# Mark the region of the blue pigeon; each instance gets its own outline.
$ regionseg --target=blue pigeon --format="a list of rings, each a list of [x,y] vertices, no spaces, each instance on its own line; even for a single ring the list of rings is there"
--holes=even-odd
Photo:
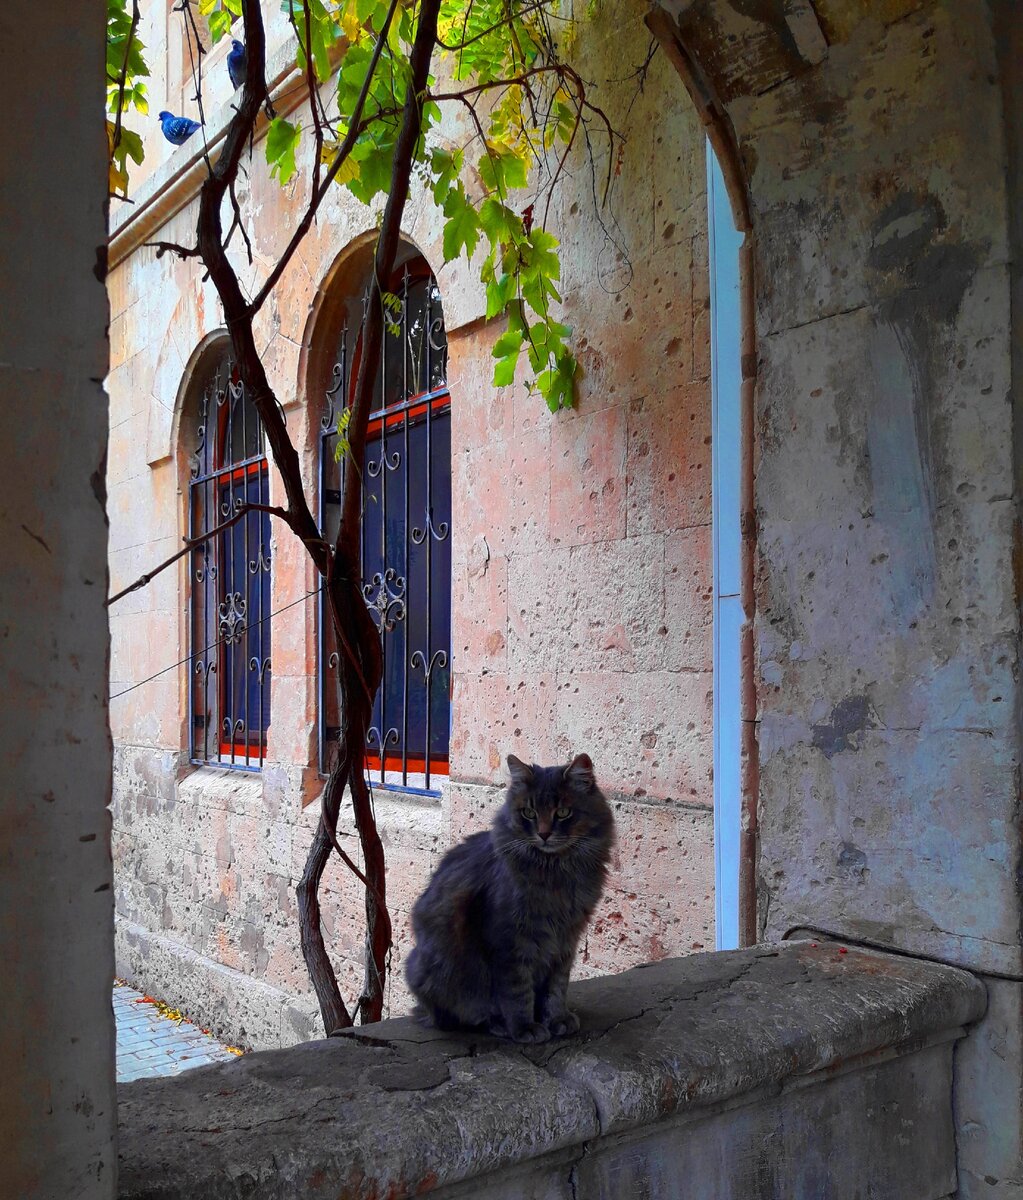
[[[226,59],[228,70],[232,85],[235,90],[241,87],[244,81],[246,70],[246,50],[244,44],[233,38],[232,48]]]
[[[161,111],[158,115],[165,138],[170,142],[176,145],[181,145],[186,141],[200,128],[200,124],[186,117],[178,117],[167,111]]]

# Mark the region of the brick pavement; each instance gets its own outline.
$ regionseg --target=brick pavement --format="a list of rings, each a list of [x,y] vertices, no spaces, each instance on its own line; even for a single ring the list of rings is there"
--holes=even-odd
[[[143,1002],[142,994],[124,985],[114,984],[113,1003],[116,1021],[117,1079],[121,1083],[142,1078],[177,1074],[194,1067],[232,1059],[235,1055],[213,1037],[186,1021],[179,1023],[162,1015],[154,1004]]]

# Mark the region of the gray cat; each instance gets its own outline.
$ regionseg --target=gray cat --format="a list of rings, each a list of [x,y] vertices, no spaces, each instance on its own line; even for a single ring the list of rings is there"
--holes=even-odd
[[[578,1031],[579,1021],[566,1004],[566,988],[580,938],[603,891],[614,834],[614,821],[608,803],[596,785],[591,758],[581,753],[567,767],[528,766],[512,755],[507,760],[511,778],[506,798],[489,831],[473,834],[445,855],[411,913],[416,943],[406,962],[407,982],[420,1003],[418,1016],[439,1029],[480,1028],[518,1042],[541,1042]]]

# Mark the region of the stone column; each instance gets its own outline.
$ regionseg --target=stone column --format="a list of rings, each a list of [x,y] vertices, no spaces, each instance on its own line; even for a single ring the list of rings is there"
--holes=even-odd
[[[736,151],[753,227],[757,387],[753,406],[757,543],[755,643],[759,762],[757,899],[760,937],[776,941],[799,926],[969,968],[989,981],[991,1015],[960,1048],[957,1093],[962,1197],[1022,1195],[1023,946],[1021,942],[1020,729],[1019,461],[1020,281],[1021,9],[1009,0],[897,0],[849,6],[836,3],[735,5],[721,0],[662,0],[675,27],[663,39],[702,110]]]
[[[0,19],[0,73],[6,82],[0,176],[0,290],[0,540],[5,552],[0,578],[0,745],[3,749],[0,791],[0,1079],[0,1195],[27,1200],[99,1200],[113,1196],[116,1175],[114,1037],[111,997],[113,930],[109,813],[111,754],[107,712],[107,669],[105,467],[108,420],[102,381],[107,367],[105,263],[104,5],[98,0],[69,4],[45,0]]]

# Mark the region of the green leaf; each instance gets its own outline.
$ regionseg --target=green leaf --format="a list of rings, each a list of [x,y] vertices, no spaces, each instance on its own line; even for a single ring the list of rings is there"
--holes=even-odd
[[[486,316],[489,320],[503,312],[515,294],[516,288],[516,281],[514,276],[504,273],[499,278],[489,281],[486,288],[487,303]]]
[[[468,257],[471,257],[478,243],[480,226],[479,217],[475,209],[465,196],[464,189],[460,188],[450,190],[444,209],[445,214],[448,218],[445,224],[443,234],[443,250],[445,262],[449,262],[458,257],[464,246]]]
[[[231,29],[232,21],[231,13],[224,9],[220,9],[209,14],[208,23],[211,38],[214,44],[220,41]]]
[[[519,330],[508,330],[496,340],[492,350],[492,356],[496,358],[503,358],[513,352],[517,354],[523,343],[523,332]]]
[[[129,156],[137,164],[141,165],[144,159],[144,145],[139,134],[122,126],[120,133],[120,140],[116,155],[123,160],[125,155]]]
[[[508,386],[513,382],[519,355],[517,352],[497,361],[493,376],[493,386],[498,387]]]
[[[484,201],[479,210],[480,223],[493,246],[501,242],[518,241],[525,235],[521,219],[512,209],[497,199],[490,196]]]
[[[529,239],[532,252],[530,258],[534,268],[549,278],[560,279],[560,261],[558,256],[554,251],[560,244],[558,239],[540,227],[534,227]]]
[[[364,203],[369,205],[377,194],[388,192],[390,185],[394,147],[392,142],[379,147],[373,141],[359,141],[352,152],[352,156],[359,165],[359,173],[347,185],[351,194]]]
[[[276,175],[282,185],[287,183],[295,173],[297,169],[295,156],[301,133],[301,126],[293,125],[284,119],[277,117],[271,121],[266,138],[266,158],[271,167],[271,175]]]
[[[430,164],[433,177],[432,190],[435,201],[439,206],[443,207],[454,182],[462,168],[464,156],[460,149],[452,152],[436,147],[430,154]]]
[[[528,165],[525,159],[512,148],[504,143],[487,140],[487,153],[480,159],[479,170],[482,181],[489,191],[494,192],[503,197],[512,189],[525,187],[528,180]]]

